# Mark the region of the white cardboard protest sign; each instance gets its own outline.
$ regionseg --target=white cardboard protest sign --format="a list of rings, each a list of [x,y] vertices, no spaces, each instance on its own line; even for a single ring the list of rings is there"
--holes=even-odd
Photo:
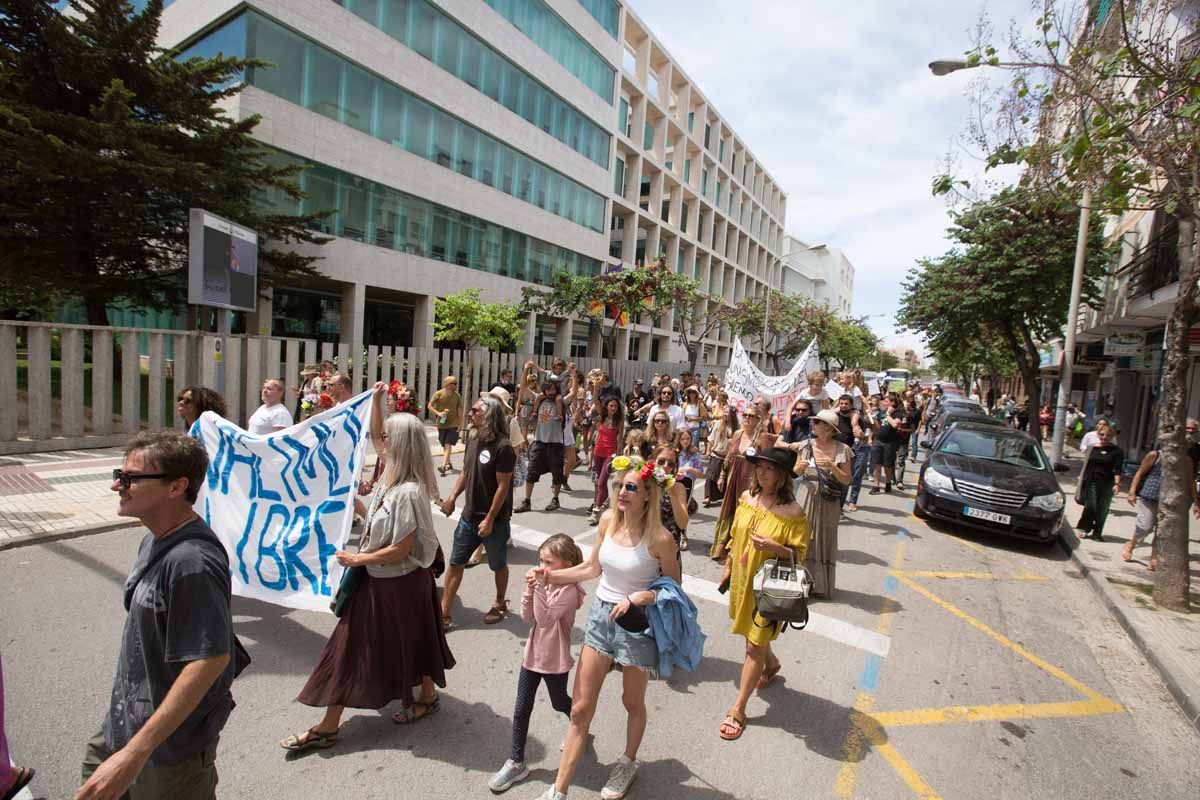
[[[341,548],[353,522],[355,498],[364,461],[372,393],[368,392],[284,430],[258,437],[210,411],[196,421],[191,432],[203,443],[210,459],[207,475],[194,507],[223,542],[229,557],[233,593],[291,608],[327,611],[343,570],[333,555]]]

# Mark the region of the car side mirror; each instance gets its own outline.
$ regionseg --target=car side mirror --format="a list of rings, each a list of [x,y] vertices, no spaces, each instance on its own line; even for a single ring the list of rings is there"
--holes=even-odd
[[[1053,471],[1057,473],[1063,473],[1067,472],[1071,469],[1067,464],[1063,463],[1058,463],[1053,466]]]
[[[931,445],[930,441],[919,441],[919,447],[926,450],[930,449]]]

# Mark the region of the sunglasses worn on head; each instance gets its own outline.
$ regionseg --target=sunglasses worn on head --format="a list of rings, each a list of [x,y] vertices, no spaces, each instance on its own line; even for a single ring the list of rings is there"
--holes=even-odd
[[[129,489],[133,482],[150,479],[166,479],[172,477],[164,473],[129,473],[119,468],[112,470],[112,480],[120,485],[121,489]]]

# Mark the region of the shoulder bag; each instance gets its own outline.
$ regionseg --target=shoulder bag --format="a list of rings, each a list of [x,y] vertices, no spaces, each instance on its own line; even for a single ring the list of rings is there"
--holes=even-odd
[[[831,471],[816,466],[813,462],[815,458],[814,450],[811,441],[802,452],[802,456],[811,466],[816,475],[819,496],[823,499],[840,503],[842,494],[845,488],[842,483],[835,478]]]
[[[787,560],[772,558],[765,561],[755,575],[752,584],[755,600],[755,624],[765,628],[757,622],[759,616],[771,623],[789,626],[800,631],[807,625],[809,618],[807,599],[813,583],[804,567],[796,565],[794,551]]]

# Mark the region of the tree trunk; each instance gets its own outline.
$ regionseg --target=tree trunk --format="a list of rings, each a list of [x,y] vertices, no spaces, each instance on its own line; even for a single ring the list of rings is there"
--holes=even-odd
[[[89,326],[90,325],[105,326],[109,325],[107,313],[107,297],[91,293],[87,293],[83,298]]]
[[[693,346],[687,349],[690,367],[690,371],[695,374],[697,370],[700,355],[702,348],[702,346],[698,340]]]
[[[1192,503],[1194,467],[1188,455],[1189,443],[1186,436],[1187,397],[1186,390],[1190,358],[1189,330],[1197,319],[1196,290],[1198,278],[1193,245],[1196,223],[1195,216],[1180,216],[1177,246],[1180,265],[1179,293],[1165,332],[1166,360],[1162,381],[1162,398],[1159,404],[1159,444],[1163,466],[1156,534],[1158,568],[1155,574],[1153,599],[1160,606],[1180,612],[1189,612],[1189,514]]]
[[[465,408],[470,408],[474,400],[471,383],[474,369],[474,344],[468,341],[463,343],[467,351],[467,369],[464,377],[463,384],[462,402]],[[465,435],[468,429],[468,422],[469,414],[464,410],[461,416],[460,426],[465,442]]]

